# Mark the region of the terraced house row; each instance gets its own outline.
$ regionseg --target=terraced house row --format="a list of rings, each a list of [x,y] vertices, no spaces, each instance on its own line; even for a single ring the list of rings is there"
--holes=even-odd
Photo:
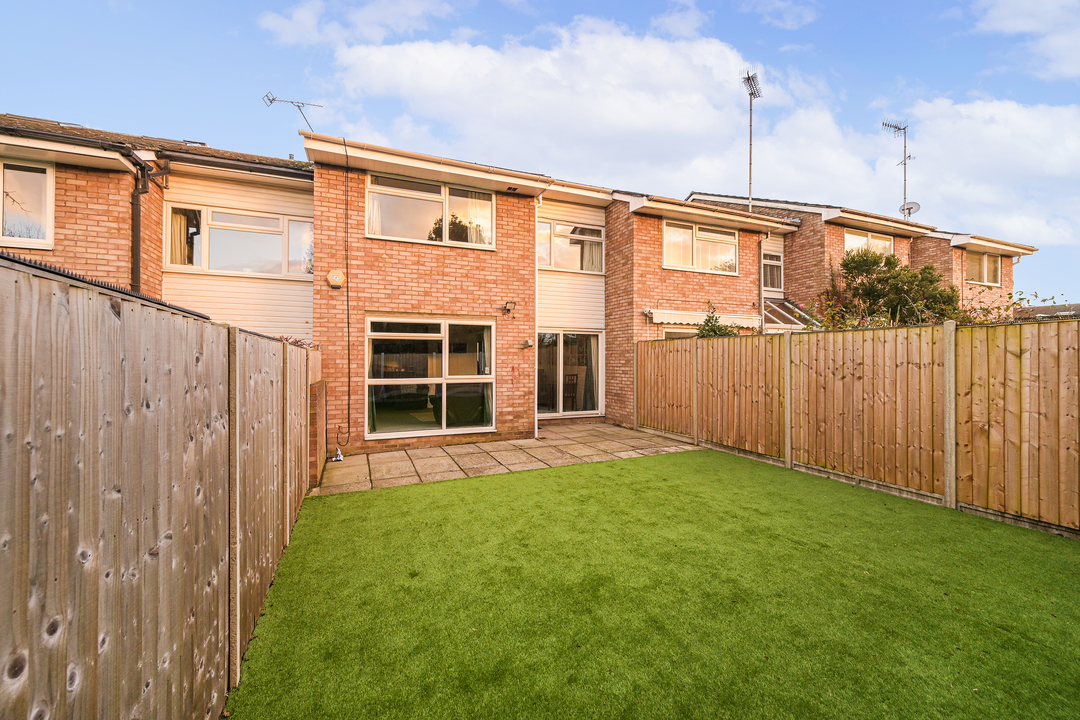
[[[602,418],[617,424],[632,425],[634,342],[693,335],[711,301],[725,322],[753,331],[799,329],[810,319],[797,307],[819,295],[846,250],[865,246],[895,254],[905,263],[934,265],[966,297],[1001,299],[1012,291],[1012,265],[1036,248],[836,206],[755,199],[752,213],[744,197],[697,192],[682,200],[561,181],[551,177],[381,147],[302,131],[307,161],[271,158],[214,149],[199,143],[107,132],[46,120],[0,114],[0,181],[4,195],[1,249],[140,292],[267,335],[310,340],[320,347],[327,390],[328,447],[355,452],[533,436],[538,424]]]

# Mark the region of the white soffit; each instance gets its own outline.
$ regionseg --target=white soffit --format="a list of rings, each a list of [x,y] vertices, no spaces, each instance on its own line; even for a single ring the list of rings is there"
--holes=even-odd
[[[678,311],[655,309],[647,309],[643,311],[650,319],[653,324],[676,325],[701,325],[707,317],[707,313],[701,312]],[[717,316],[721,323],[743,327],[755,328],[760,327],[761,319],[758,315],[724,314],[718,313]]]
[[[302,132],[308,161],[347,167],[369,172],[382,173],[483,189],[495,192],[509,192],[534,197],[543,194],[544,198],[605,207],[611,202],[611,190],[555,180],[547,176],[510,170],[345,141],[347,145],[340,139]]]
[[[710,208],[681,201],[661,199],[645,196],[616,194],[615,198],[629,203],[631,212],[660,216],[665,219],[704,224],[731,229],[759,232],[770,232],[782,235],[796,231],[797,227],[769,218],[719,209]]]
[[[986,253],[997,254],[1010,257],[1016,257],[1032,255],[1038,248],[1005,242],[979,236],[967,235],[952,236],[950,243],[951,247]]]
[[[11,158],[95,168],[99,169],[135,173],[135,167],[125,158],[117,152],[102,149],[29,138],[0,135],[0,156]]]
[[[214,178],[242,183],[266,185],[299,190],[309,193],[313,192],[314,181],[259,173],[253,170],[238,170],[186,163],[173,160],[170,167],[172,173],[193,176]]]
[[[935,230],[934,226],[930,226],[859,213],[844,209],[827,208],[822,211],[822,219],[826,222],[841,225],[845,227],[892,235],[897,235],[909,237],[919,237],[927,234]]]

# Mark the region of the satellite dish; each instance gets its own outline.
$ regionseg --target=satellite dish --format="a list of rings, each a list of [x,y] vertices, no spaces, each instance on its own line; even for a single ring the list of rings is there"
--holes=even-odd
[[[920,204],[916,202],[908,202],[900,207],[900,212],[904,217],[909,218],[913,214],[917,213],[921,208]]]

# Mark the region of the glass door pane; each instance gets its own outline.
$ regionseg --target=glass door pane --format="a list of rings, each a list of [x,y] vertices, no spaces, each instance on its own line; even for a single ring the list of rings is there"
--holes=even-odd
[[[594,334],[565,333],[563,336],[562,413],[597,411],[598,385],[598,354],[599,336]]]
[[[539,333],[537,343],[537,413],[558,413],[559,359],[559,333]]]

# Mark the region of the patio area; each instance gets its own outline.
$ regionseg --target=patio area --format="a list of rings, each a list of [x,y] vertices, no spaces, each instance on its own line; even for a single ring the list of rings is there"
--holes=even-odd
[[[424,448],[349,456],[342,461],[327,463],[320,486],[311,491],[311,495],[324,495],[487,475],[694,450],[700,449],[690,444],[649,433],[602,423],[585,423],[542,427],[538,438]]]

